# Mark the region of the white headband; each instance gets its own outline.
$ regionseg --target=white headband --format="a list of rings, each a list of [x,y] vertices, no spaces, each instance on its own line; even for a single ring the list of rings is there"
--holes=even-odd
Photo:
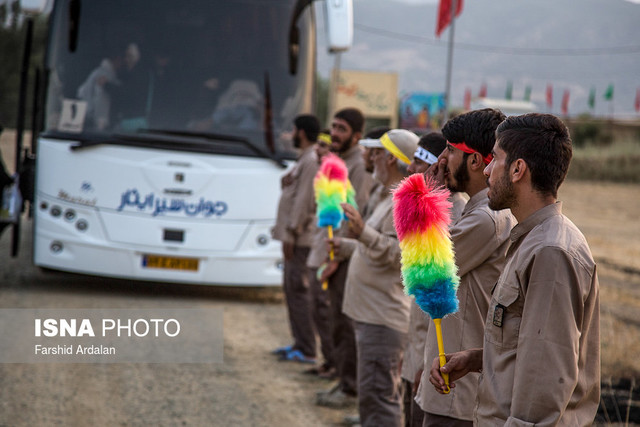
[[[414,155],[417,158],[431,165],[432,164],[436,163],[438,160],[437,156],[436,156],[424,148],[422,147],[418,147]]]

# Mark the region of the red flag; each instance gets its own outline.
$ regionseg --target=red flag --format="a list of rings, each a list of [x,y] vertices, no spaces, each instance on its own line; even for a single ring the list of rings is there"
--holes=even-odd
[[[548,108],[552,108],[553,102],[553,92],[552,85],[550,84],[547,85],[546,94],[546,101]]]
[[[481,87],[479,92],[478,97],[483,98],[487,97],[487,87],[486,83],[483,83]]]
[[[638,88],[636,92],[635,105],[635,110],[636,112],[640,112],[640,88]]]
[[[456,0],[440,0],[438,12],[438,18],[436,30],[436,37],[439,37],[442,32],[451,22],[451,13],[452,1],[456,1]],[[457,6],[455,16],[459,16],[462,11],[463,5],[463,0],[457,0]]]
[[[563,94],[562,102],[561,106],[562,114],[566,116],[568,113],[569,96],[570,94],[568,89],[566,89]]]
[[[464,100],[464,109],[468,111],[469,110],[471,109],[471,89],[467,88],[465,91]]]

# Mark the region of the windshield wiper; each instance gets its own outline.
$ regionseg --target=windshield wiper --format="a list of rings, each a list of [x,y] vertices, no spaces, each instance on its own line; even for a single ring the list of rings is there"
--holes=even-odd
[[[154,134],[195,138],[201,138],[212,141],[231,142],[241,143],[261,157],[269,159],[282,168],[286,168],[286,163],[282,160],[253,144],[249,139],[232,135],[204,132],[184,131],[176,130],[154,129],[139,129],[138,132],[150,134]]]

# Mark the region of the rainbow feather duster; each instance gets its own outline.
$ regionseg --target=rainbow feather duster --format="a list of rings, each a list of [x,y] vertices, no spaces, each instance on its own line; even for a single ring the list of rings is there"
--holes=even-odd
[[[452,244],[449,231],[451,203],[448,199],[449,191],[443,188],[438,188],[432,180],[425,180],[423,174],[415,174],[403,180],[394,191],[394,220],[402,255],[402,274],[406,294],[414,296],[419,307],[433,319],[436,327],[441,367],[446,362],[442,343],[441,318],[458,310],[457,290],[459,283]],[[443,375],[447,384],[449,378]]]
[[[326,227],[329,239],[333,239],[333,228],[338,228],[345,217],[344,210],[340,204],[347,202],[355,205],[355,192],[348,178],[348,170],[344,161],[334,154],[329,154],[324,156],[320,167],[314,179],[314,193],[317,206],[316,212],[319,227]],[[330,260],[334,260],[334,253],[333,246],[330,246],[329,255]],[[326,281],[321,285],[325,291],[329,285]]]
[[[316,212],[319,227],[328,227],[339,228],[344,215],[344,211],[340,204],[347,202],[348,190],[348,171],[344,161],[334,154],[329,154],[324,156],[320,167],[314,179],[313,186],[317,208]]]

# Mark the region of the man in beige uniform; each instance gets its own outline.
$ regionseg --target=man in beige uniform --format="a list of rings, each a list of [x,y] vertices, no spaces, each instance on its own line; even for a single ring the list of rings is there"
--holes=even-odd
[[[504,266],[506,252],[509,245],[509,233],[516,221],[508,210],[495,211],[489,208],[488,189],[483,170],[490,160],[491,151],[495,142],[495,130],[505,117],[499,110],[484,109],[469,112],[455,117],[444,125],[442,132],[448,142],[437,169],[433,171],[437,180],[442,180],[451,191],[465,192],[470,197],[458,221],[453,224],[450,229],[460,281],[457,293],[459,301],[459,312],[442,319],[444,347],[447,351],[456,351],[471,347],[481,346],[483,338],[483,322],[487,313],[491,290]],[[470,376],[461,381],[456,389],[446,396],[439,396],[427,381],[432,360],[439,354],[435,328],[428,328],[424,357],[428,367],[423,373],[416,399],[425,414],[423,426],[471,426],[477,393],[477,375]]]
[[[301,153],[295,166],[283,179],[283,185],[273,237],[282,242],[284,259],[284,292],[288,310],[291,331],[294,341],[293,345],[279,348],[274,351],[283,360],[311,363],[315,363],[316,351],[316,336],[311,315],[311,299],[307,269],[307,260],[316,228],[314,223],[315,203],[313,188],[313,180],[319,167],[314,145],[320,129],[319,122],[314,115],[299,115],[294,120],[293,142],[295,147],[300,149]]]
[[[337,408],[348,406],[355,402],[354,398],[357,393],[356,376],[356,358],[355,337],[352,321],[342,311],[343,296],[349,263],[349,258],[337,257],[337,268],[333,270],[328,282],[328,290],[331,307],[331,326],[334,348],[334,359],[336,364],[338,379],[338,384],[330,390],[318,392],[316,403],[321,406]],[[369,196],[372,183],[371,175],[366,171],[361,148],[358,143],[362,135],[364,124],[364,115],[356,108],[346,108],[339,111],[334,115],[331,126],[331,151],[337,154],[345,161],[348,171],[348,177],[356,192],[356,202],[361,211],[366,204]],[[340,228],[334,236],[347,236],[350,231],[345,220]]]
[[[412,132],[401,129],[393,129],[378,139],[369,139],[359,142],[371,147],[374,164],[374,178],[382,184],[386,190],[381,193],[380,200],[365,223],[359,213],[350,206],[343,204],[354,239],[336,239],[336,246],[340,254],[352,254],[348,272],[342,311],[355,322],[357,360],[358,399],[361,426],[400,426],[402,418],[400,365],[408,333],[410,299],[404,292],[400,270],[400,249],[393,221],[393,200],[390,190],[408,175],[407,168],[411,156],[415,152],[419,138]]]
[[[427,334],[431,321],[428,315],[420,309],[413,299],[411,304],[409,334],[402,365],[401,376],[405,385],[403,402],[406,427],[422,427],[424,413],[415,400],[417,388],[424,366],[424,356]],[[432,132],[422,136],[419,141],[419,145],[408,168],[409,174],[420,173],[425,173],[432,167],[437,168],[438,157],[446,147],[446,140],[440,132]],[[451,216],[451,224],[455,223],[460,217],[468,198],[460,192],[452,192],[449,199],[452,203]]]
[[[493,209],[510,208],[519,223],[512,231],[506,267],[494,289],[485,324],[484,347],[447,355],[448,363],[441,369],[448,374],[455,387],[462,376],[469,372],[482,372],[475,418],[476,425],[539,426],[587,426],[592,424],[598,408],[600,393],[599,290],[595,264],[585,238],[573,223],[561,213],[561,202],[557,202],[557,191],[566,175],[572,154],[572,145],[568,130],[560,120],[551,114],[532,114],[507,118],[497,129],[493,160],[484,171],[488,177],[490,205]],[[439,367],[433,362],[430,380],[437,390],[444,389]]]

